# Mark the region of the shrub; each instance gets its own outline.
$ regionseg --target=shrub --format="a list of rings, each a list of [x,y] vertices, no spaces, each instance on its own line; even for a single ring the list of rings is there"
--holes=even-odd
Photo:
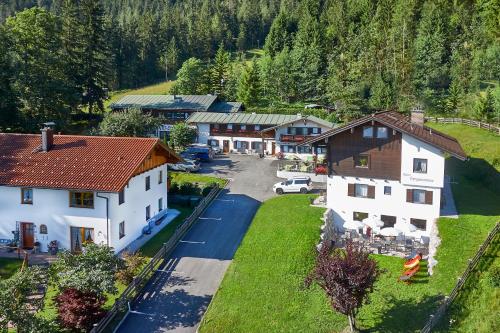
[[[320,165],[315,168],[315,172],[316,174],[320,174],[322,175],[327,174],[327,168],[324,166]]]
[[[134,253],[124,252],[122,256],[124,263],[124,267],[116,273],[116,278],[121,282],[126,285],[130,284],[139,271],[147,259],[143,257],[138,253]]]
[[[217,183],[213,182],[208,182],[202,190],[201,192],[202,196],[206,196],[210,193],[212,189],[216,187]]]
[[[175,182],[172,182],[170,186],[170,188],[169,192],[173,194],[174,194],[179,192],[179,184]]]
[[[199,195],[200,193],[200,188],[196,185],[192,183],[186,182],[185,183],[181,183],[179,187],[179,193],[185,195]]]
[[[90,331],[95,323],[105,316],[105,311],[101,308],[106,300],[103,298],[98,298],[96,294],[92,292],[82,292],[72,288],[64,290],[60,295],[58,295],[55,299],[57,305],[58,317],[60,323],[63,327],[74,330],[81,330]]]
[[[490,284],[494,287],[500,287],[500,266],[494,266],[489,273],[489,277],[488,277]]]

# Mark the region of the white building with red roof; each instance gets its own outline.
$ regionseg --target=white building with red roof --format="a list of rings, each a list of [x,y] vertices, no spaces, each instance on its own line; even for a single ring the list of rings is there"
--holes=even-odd
[[[110,245],[117,253],[140,236],[144,227],[167,214],[167,163],[179,162],[179,157],[157,138],[143,138],[55,135],[51,128],[44,128],[41,134],[0,134],[0,240],[16,240],[21,248],[31,248],[38,244],[41,251],[46,252],[50,241],[57,241],[59,247],[77,252],[81,250],[84,242]]]

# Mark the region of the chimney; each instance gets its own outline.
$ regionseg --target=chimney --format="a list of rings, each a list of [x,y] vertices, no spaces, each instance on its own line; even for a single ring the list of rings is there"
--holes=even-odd
[[[411,111],[411,123],[419,126],[423,126],[424,124],[424,110],[420,107],[422,106],[415,106]]]
[[[44,128],[41,129],[41,143],[42,151],[45,152],[49,151],[50,149],[53,145],[53,138],[54,132],[52,127],[56,124],[52,122],[47,122],[49,123],[44,123]]]

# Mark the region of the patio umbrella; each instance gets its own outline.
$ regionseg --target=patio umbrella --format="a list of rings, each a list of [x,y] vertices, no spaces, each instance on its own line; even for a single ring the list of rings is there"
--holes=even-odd
[[[397,229],[392,227],[387,227],[389,228],[384,228],[380,230],[379,234],[383,236],[390,237],[395,237],[401,234],[402,233],[401,231]]]
[[[357,221],[351,220],[353,221],[348,221],[343,224],[343,228],[346,229],[357,230],[363,227],[365,225],[359,221]]]
[[[373,229],[377,229],[383,226],[384,224],[381,220],[374,217],[370,217],[372,218],[367,218],[363,220],[363,223],[367,226]]]
[[[405,234],[406,235],[410,233],[414,232],[418,229],[415,226],[409,223],[399,223],[399,222],[394,225],[394,226],[395,229],[399,230]]]

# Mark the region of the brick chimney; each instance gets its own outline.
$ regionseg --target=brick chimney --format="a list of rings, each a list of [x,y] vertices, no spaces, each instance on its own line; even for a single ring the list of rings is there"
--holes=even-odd
[[[44,123],[44,128],[41,129],[41,147],[43,152],[46,152],[50,150],[50,149],[53,145],[53,138],[54,132],[52,127],[55,125],[53,122],[47,122],[49,123]]]
[[[411,123],[419,126],[423,126],[424,124],[424,110],[419,106],[415,106],[411,111]]]

